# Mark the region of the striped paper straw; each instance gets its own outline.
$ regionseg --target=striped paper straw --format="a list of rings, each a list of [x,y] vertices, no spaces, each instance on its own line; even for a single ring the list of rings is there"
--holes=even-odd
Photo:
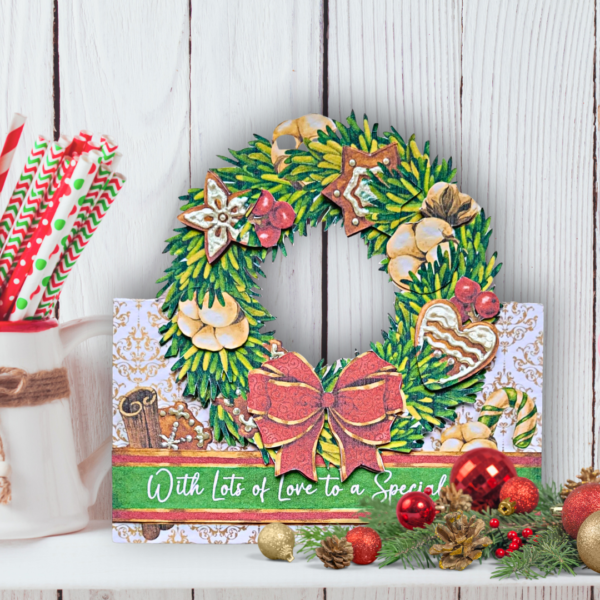
[[[118,148],[118,144],[115,142],[107,135],[102,134],[100,137],[101,143],[101,150],[103,154],[103,160],[102,162],[110,164]]]
[[[77,163],[77,158],[67,172],[62,185],[57,192],[55,196],[56,202],[49,210],[46,218],[34,229],[32,229],[28,232],[33,240],[29,241],[22,249],[20,255],[14,263],[14,267],[6,284],[0,295],[0,319],[5,318],[8,313],[24,282],[27,276],[32,270],[32,265],[38,250],[39,246],[49,231],[48,224],[53,218],[58,208],[60,201],[60,197],[70,190],[69,185],[69,180]]]
[[[90,213],[93,207],[102,193],[107,184],[111,171],[104,164],[100,164],[95,178],[86,197],[80,205],[80,208],[74,225],[71,231],[69,241],[70,242],[77,233],[85,220]]]
[[[17,183],[0,222],[0,249],[4,246],[21,207],[27,195],[29,189],[49,143],[43,136],[39,136],[35,142],[26,161],[23,171]]]
[[[84,154],[79,159],[70,178],[62,184],[69,187],[60,200],[52,221],[48,223],[45,237],[41,238],[37,250],[29,263],[23,266],[19,262],[18,269],[23,268],[23,273],[26,277],[18,294],[13,302],[9,299],[14,293],[14,289],[9,290],[13,277],[7,286],[0,299],[4,301],[1,308],[5,306],[7,301],[12,302],[12,310],[9,316],[9,321],[17,321],[29,316],[34,316],[35,312],[44,293],[45,279],[51,276],[63,253],[67,246],[69,233],[75,221],[78,210],[78,200],[86,196],[93,181],[98,168]]]
[[[37,211],[28,229],[17,253],[16,260],[17,262],[25,250],[33,234],[36,230],[39,224],[41,219],[47,210],[52,204],[52,197],[54,190],[50,195],[50,189],[53,183],[56,178],[65,153],[65,147],[59,142],[53,142],[50,146],[49,151],[46,155],[47,160],[45,160],[43,166],[46,167],[46,174],[50,177],[44,181],[45,188],[44,192],[41,196],[41,200]]]
[[[17,113],[15,113],[10,124],[9,131],[0,155],[0,192],[2,191],[19,141],[21,136],[26,119],[26,117]]]
[[[84,138],[88,141],[92,139],[93,135],[92,132],[90,132],[86,130],[81,130],[78,135]]]
[[[48,318],[52,313],[53,307],[70,272],[73,268],[77,260],[87,245],[126,181],[123,175],[117,173],[112,175],[109,182],[80,230],[74,238],[54,270],[45,290],[41,301],[35,313],[36,317]]]
[[[110,167],[112,173],[116,172],[123,157],[123,156],[120,152],[116,152],[111,162],[110,163]]]
[[[0,288],[7,280],[19,251],[34,219],[37,214],[41,201],[48,187],[54,171],[54,162],[50,146],[46,152],[25,199],[21,206],[20,211],[2,251],[0,258]]]

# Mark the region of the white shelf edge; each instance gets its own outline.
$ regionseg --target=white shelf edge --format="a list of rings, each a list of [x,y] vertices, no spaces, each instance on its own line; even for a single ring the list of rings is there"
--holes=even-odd
[[[0,542],[0,589],[133,589],[214,588],[327,588],[449,586],[454,587],[557,586],[587,586],[600,585],[600,575],[586,569],[576,577],[565,575],[534,581],[489,579],[494,567],[494,560],[474,565],[464,572],[445,571],[440,569],[410,570],[394,565],[381,569],[375,565],[363,566],[353,565],[341,571],[327,570],[317,561],[307,562],[303,556],[297,556],[293,562],[270,561],[263,557],[255,545],[137,544],[114,543],[111,538],[111,524],[107,521],[95,521],[79,533],[39,539]]]

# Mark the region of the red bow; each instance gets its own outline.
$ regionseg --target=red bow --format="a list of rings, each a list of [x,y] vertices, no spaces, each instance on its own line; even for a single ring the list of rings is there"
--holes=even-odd
[[[330,428],[340,447],[341,461],[341,480],[345,481],[356,468],[363,466],[374,471],[382,471],[384,465],[376,447],[390,442],[390,431],[395,415],[403,410],[403,399],[400,391],[402,379],[395,367],[380,358],[374,352],[367,352],[357,357],[343,369],[332,392],[324,392],[321,382],[308,362],[299,354],[289,352],[280,358],[265,362],[262,367],[249,372],[248,412],[253,413],[265,447],[270,448],[281,447],[274,462],[276,477],[295,469],[316,482],[317,478],[315,461],[317,443],[327,411]]]

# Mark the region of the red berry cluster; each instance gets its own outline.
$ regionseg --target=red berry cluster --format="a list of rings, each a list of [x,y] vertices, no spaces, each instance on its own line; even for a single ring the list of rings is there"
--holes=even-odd
[[[290,228],[293,224],[296,217],[296,213],[290,204],[284,201],[277,201],[271,193],[263,189],[261,194],[252,211],[252,216],[255,217],[255,229],[260,242],[263,247],[268,248],[275,246],[277,244],[281,234],[281,230]]]
[[[522,529],[521,538],[516,531],[512,530],[508,532],[506,536],[510,544],[505,548],[497,548],[495,553],[496,558],[500,559],[513,552],[519,551],[527,539],[533,536],[534,534],[533,530],[529,528]],[[498,519],[491,519],[489,523],[490,527],[499,529],[500,523]]]
[[[456,306],[464,324],[467,320],[477,321],[494,317],[499,313],[500,307],[500,303],[498,298],[495,293],[488,291],[482,293],[480,285],[476,282],[464,276],[457,281],[455,288],[455,296],[449,300]]]

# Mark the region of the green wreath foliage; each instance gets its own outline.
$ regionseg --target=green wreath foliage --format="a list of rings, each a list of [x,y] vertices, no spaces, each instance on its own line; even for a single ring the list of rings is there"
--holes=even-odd
[[[293,243],[295,235],[306,235],[308,228],[323,224],[325,230],[342,220],[341,210],[320,192],[341,173],[343,147],[348,146],[371,153],[384,146],[396,144],[401,161],[395,171],[380,163],[381,172],[376,175],[369,173],[369,187],[374,196],[368,217],[374,226],[361,232],[369,256],[384,255],[380,270],[387,272],[386,243],[400,224],[421,220],[420,207],[430,188],[437,182],[452,182],[456,173],[451,161],[432,159],[429,154],[429,142],[420,151],[413,135],[406,142],[395,129],[379,135],[377,124],[371,127],[365,115],[361,127],[352,112],[346,123],[335,121],[336,130],[319,131],[317,140],[304,140],[306,148],[287,151],[284,168],[278,175],[271,162],[271,142],[257,134],[247,147],[222,158],[231,166],[213,169],[231,192],[246,190],[251,207],[265,189],[277,199],[288,202],[297,213],[293,228],[282,231],[278,244],[269,250],[261,247],[250,222],[244,218],[237,224],[241,232],[249,234],[249,246],[232,243],[216,262],[209,264],[204,249],[204,233],[187,227],[177,228],[164,249],[174,259],[158,282],[162,284],[157,297],[165,296],[162,309],[169,322],[161,327],[162,344],[168,346],[165,357],[176,358],[172,370],[177,372],[177,379],[186,381],[184,394],[211,406],[210,417],[215,439],[243,447],[248,441],[239,435],[232,417],[213,401],[219,396],[229,399],[247,395],[249,373],[271,357],[267,347],[275,332],[262,330],[274,317],[261,305],[258,278],[265,275],[261,268],[270,251],[274,261],[279,251],[286,255],[286,241]],[[435,264],[424,263],[409,285],[410,290],[396,293],[395,306],[382,342],[370,345],[375,353],[399,369],[408,412],[394,420],[390,443],[380,448],[408,453],[422,446],[425,433],[456,419],[456,406],[473,402],[483,385],[484,373],[480,372],[446,389],[433,391],[422,385],[418,361],[431,361],[427,371],[443,377],[449,367],[427,351],[418,356],[413,343],[416,323],[421,309],[429,300],[453,297],[455,284],[463,275],[478,282],[483,290],[490,290],[501,265],[496,262],[496,253],[487,261],[486,254],[491,233],[490,222],[482,210],[474,219],[455,229],[460,245],[444,253],[439,246]],[[196,348],[179,330],[176,320],[179,302],[209,296],[210,305],[215,298],[223,305],[225,291],[238,302],[248,319],[250,332],[247,342],[235,350],[207,351]],[[318,441],[317,451],[328,464],[339,465],[339,449],[327,422]],[[331,390],[348,359],[342,359],[332,366],[320,362],[315,369],[326,390]],[[203,205],[204,189],[192,189],[183,197],[181,210]],[[261,450],[266,462],[273,451],[265,451],[258,432],[251,441]]]

